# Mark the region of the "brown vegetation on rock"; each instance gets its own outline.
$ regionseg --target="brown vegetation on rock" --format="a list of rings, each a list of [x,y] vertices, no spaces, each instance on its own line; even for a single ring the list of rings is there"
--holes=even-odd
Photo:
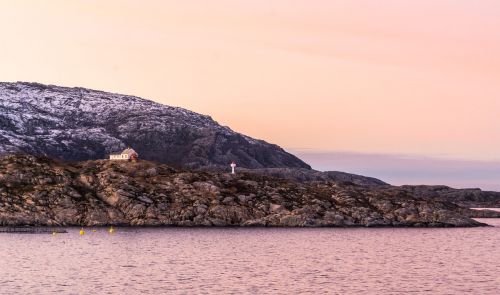
[[[350,182],[318,181],[305,183],[252,173],[239,173],[234,175],[225,173],[178,170],[165,165],[146,161],[132,162],[115,162],[102,160],[73,163],[67,163],[31,156],[11,155],[0,158],[0,225],[84,225],[88,226],[107,225],[133,225],[210,226],[274,226],[279,227],[366,226],[478,226],[482,224],[460,214],[457,205],[431,200],[416,198],[406,190],[391,186],[370,187],[357,185]]]

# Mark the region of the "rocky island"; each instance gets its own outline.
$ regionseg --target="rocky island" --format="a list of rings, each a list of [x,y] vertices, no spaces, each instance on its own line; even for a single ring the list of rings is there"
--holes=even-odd
[[[483,191],[476,189],[458,190],[442,186],[410,186],[396,187],[374,178],[335,171],[323,172],[313,170],[308,164],[276,145],[241,134],[219,124],[210,117],[181,108],[161,104],[137,97],[75,87],[73,88],[22,82],[0,84],[0,225],[159,225],[194,226],[476,226],[481,224],[467,217],[500,217],[500,212],[474,211],[469,207],[492,207],[500,204],[500,193]],[[132,145],[142,159],[138,162],[112,162],[101,159]],[[234,175],[225,172],[232,161],[238,162],[238,174]]]
[[[91,226],[108,225],[157,226],[161,225],[176,226],[262,226],[285,227],[339,227],[360,226],[373,227],[382,226],[423,227],[478,226],[482,224],[461,214],[458,205],[420,197],[404,189],[388,185],[368,186],[346,181],[316,181],[302,182],[255,173],[231,173],[176,169],[166,165],[143,160],[138,162],[95,160],[71,163],[27,155],[9,155],[0,158],[0,225],[7,226],[31,225],[36,226]]]

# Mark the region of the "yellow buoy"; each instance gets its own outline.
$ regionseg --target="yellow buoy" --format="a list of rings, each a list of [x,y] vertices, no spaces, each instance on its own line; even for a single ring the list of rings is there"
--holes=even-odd
[[[111,235],[112,234],[115,232],[115,229],[111,226],[108,231]]]
[[[52,234],[54,236],[58,233],[55,231],[53,231]]]
[[[79,232],[80,235],[85,235],[85,232],[83,228],[81,228],[81,230]]]

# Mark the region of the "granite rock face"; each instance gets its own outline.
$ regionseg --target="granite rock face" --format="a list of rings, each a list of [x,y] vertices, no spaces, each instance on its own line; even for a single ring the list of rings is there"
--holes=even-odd
[[[131,145],[143,159],[179,166],[194,168],[217,166],[227,167],[231,161],[236,161],[239,167],[254,168],[282,167],[311,169],[309,165],[275,145],[240,134],[220,125],[209,117],[180,108],[164,105],[137,97],[110,93],[82,88],[73,88],[20,82],[16,83],[0,83],[0,154],[24,153],[34,155],[42,155],[65,160],[76,161],[107,158],[110,153],[120,151]]]
[[[174,169],[166,165],[146,161],[132,162],[115,162],[103,160],[68,163],[32,156],[11,155],[0,158],[0,225],[84,225],[88,226],[103,225],[160,225],[183,226],[274,226],[278,227],[363,226],[406,226],[419,227],[478,226],[483,225],[461,214],[457,205],[418,198],[401,188],[389,186],[363,186],[348,182],[323,181],[299,182],[253,173],[239,173],[235,175],[218,172],[206,172]]]

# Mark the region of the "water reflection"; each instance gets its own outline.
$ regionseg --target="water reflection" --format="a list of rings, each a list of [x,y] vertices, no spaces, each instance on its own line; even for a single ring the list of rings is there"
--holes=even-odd
[[[500,239],[500,219],[485,221],[498,227],[459,229],[250,229],[117,228],[112,236],[105,227],[93,232],[89,229],[83,237],[79,235],[79,228],[68,228],[68,234],[48,235],[0,235],[0,294],[188,294],[196,293],[213,294],[241,293],[252,294],[329,294],[333,293],[380,294],[398,294],[411,292],[441,294],[473,293],[480,294],[500,294],[500,252],[497,248]]]

